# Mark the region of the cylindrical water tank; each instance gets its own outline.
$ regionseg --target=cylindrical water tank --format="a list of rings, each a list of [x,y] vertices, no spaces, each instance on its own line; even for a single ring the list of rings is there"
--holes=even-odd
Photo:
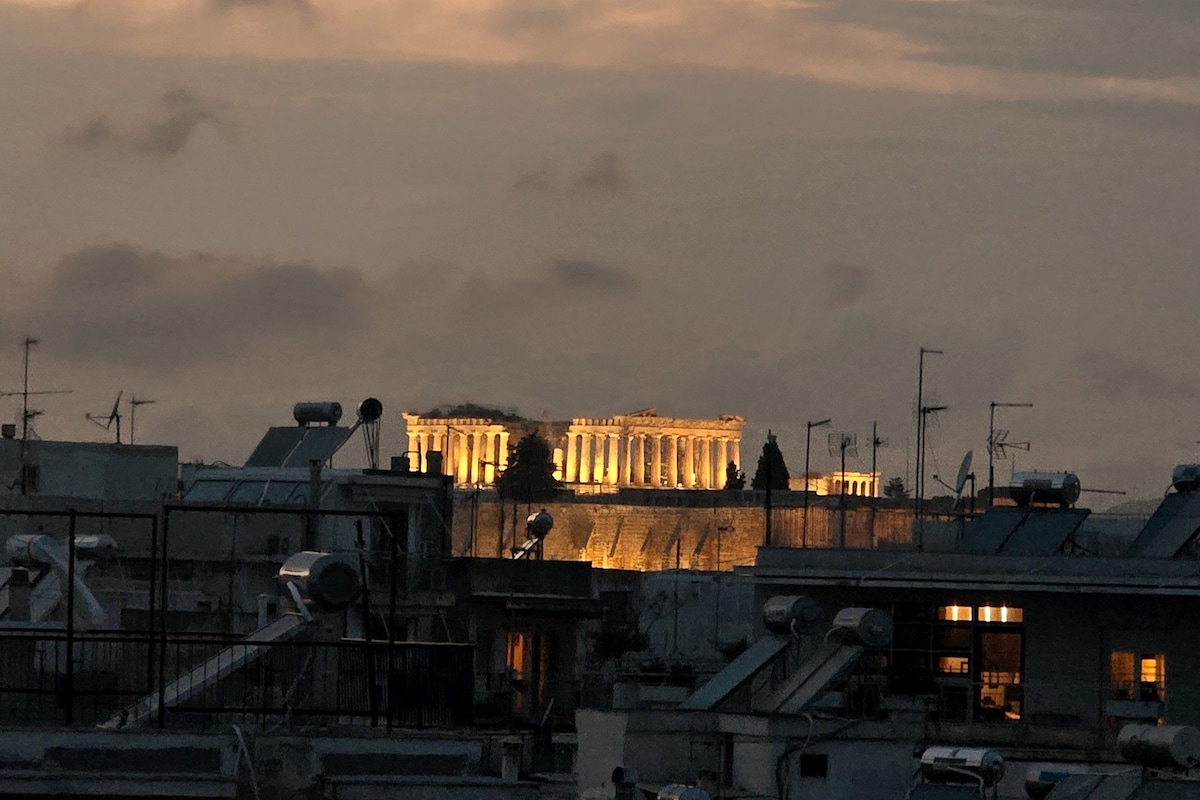
[[[863,645],[869,647],[883,647],[891,642],[893,631],[892,621],[888,614],[879,609],[869,608],[846,608],[838,612],[835,616],[828,636],[829,640],[847,644]]]
[[[825,614],[819,603],[808,596],[773,596],[764,605],[762,609],[763,622],[768,630],[774,633],[784,635],[791,633],[798,635],[811,634],[818,634],[824,626]]]
[[[1078,476],[1069,472],[1017,472],[1012,475],[1009,486],[1010,497],[1021,507],[1034,502],[1064,506],[1071,506],[1080,498],[1081,486]]]
[[[657,800],[710,800],[710,795],[704,790],[698,787],[683,785],[685,784],[670,784],[660,789],[657,795]]]
[[[343,412],[341,404],[337,402],[303,402],[294,404],[293,413],[294,419],[299,425],[322,424],[334,425],[341,419]]]
[[[1139,724],[1124,726],[1119,733],[1118,744],[1122,757],[1130,762],[1149,767],[1189,769],[1200,765],[1200,731],[1191,726],[1173,725],[1161,726]]]
[[[1004,770],[1004,758],[998,751],[982,748],[965,748],[949,746],[931,746],[922,753],[920,764],[920,773],[926,781],[940,783],[958,783],[971,782],[977,779],[982,781],[985,788],[993,787],[1002,779]]]
[[[323,612],[334,612],[343,610],[352,604],[360,596],[361,584],[357,570],[347,562],[327,553],[304,551],[289,557],[279,571],[279,579],[284,583],[294,583],[309,606]]]
[[[1172,485],[1175,490],[1182,493],[1195,491],[1200,488],[1200,464],[1180,464],[1175,467],[1172,474]]]

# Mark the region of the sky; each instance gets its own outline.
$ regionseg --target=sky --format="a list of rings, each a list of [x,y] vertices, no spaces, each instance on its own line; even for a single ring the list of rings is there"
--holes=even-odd
[[[532,418],[602,417],[654,406],[664,417],[745,416],[742,461],[751,469],[767,429],[775,431],[792,471],[803,470],[805,421],[833,417],[830,430],[859,434],[861,458],[847,467],[868,469],[870,426],[878,421],[884,476],[912,474],[919,348],[943,350],[926,358],[925,403],[949,406],[930,420],[927,473],[952,476],[970,449],[983,485],[990,402],[1033,402],[1033,409],[998,409],[996,423],[1032,449],[1014,454],[1016,469],[1074,470],[1085,487],[1153,497],[1166,489],[1174,464],[1200,460],[1199,373],[1191,331],[1200,301],[1200,7],[1175,0],[473,0],[0,0],[0,390],[20,390],[23,337],[35,336],[30,388],[73,390],[35,398],[43,438],[105,440],[84,415],[107,412],[118,392],[157,402],[137,409],[137,441],[179,445],[181,458],[242,463],[266,426],[287,423],[297,400],[384,401],[384,455],[404,449],[400,412],[466,401],[514,408]],[[832,469],[822,429],[813,432],[812,467]],[[1120,498],[1085,494],[1083,502],[1100,509]],[[5,398],[0,417],[19,417],[17,399]]]

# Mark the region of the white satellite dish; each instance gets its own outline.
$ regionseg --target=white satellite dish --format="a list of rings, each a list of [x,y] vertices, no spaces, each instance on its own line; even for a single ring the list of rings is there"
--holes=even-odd
[[[970,476],[970,472],[973,458],[973,451],[968,451],[963,458],[958,472],[954,488],[956,496],[960,496],[966,483]]]

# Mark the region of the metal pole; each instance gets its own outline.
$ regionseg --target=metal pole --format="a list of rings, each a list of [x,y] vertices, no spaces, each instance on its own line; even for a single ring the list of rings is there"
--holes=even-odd
[[[66,659],[64,680],[65,700],[65,725],[69,726],[73,724],[74,705],[75,615],[76,543],[76,511],[72,507],[69,511],[67,582],[66,599],[67,603],[66,626]]]
[[[994,452],[996,448],[995,438],[996,432],[994,423],[995,409],[1001,407],[1024,408],[1033,408],[1033,403],[1007,403],[992,401],[989,406],[990,410],[989,421],[989,433],[987,445],[989,460],[988,491],[988,509],[992,508],[994,504]]]
[[[810,451],[810,445],[812,425],[811,422],[806,422],[805,465],[803,479],[803,489],[804,493],[803,500],[802,537],[802,546],[807,548],[807,526],[809,510],[809,487]]]
[[[390,560],[391,564],[390,573],[389,602],[388,655],[387,659],[388,669],[387,688],[388,686],[386,724],[387,729],[391,730],[393,723],[393,711],[396,701],[394,696],[395,682],[395,664],[394,655],[396,640],[397,587],[399,552],[399,543],[397,533],[392,526],[388,525],[390,536]]]
[[[160,564],[162,572],[160,584],[161,600],[159,607],[159,649],[158,672],[157,722],[160,729],[165,728],[165,669],[167,645],[167,619],[169,607],[168,603],[169,597],[168,588],[169,566],[169,533],[170,509],[164,509],[162,536],[162,555]]]
[[[28,406],[29,388],[29,365],[30,347],[39,341],[27,336],[24,341],[22,408],[22,431],[20,453],[20,486],[21,494],[26,495],[28,491],[28,463],[29,459],[28,444],[28,434],[29,412]]]
[[[925,427],[923,408],[923,363],[925,354],[943,354],[941,350],[920,347],[919,359],[917,419],[917,450],[915,515],[919,519],[921,514],[924,495],[924,472],[925,468],[923,446]]]
[[[377,727],[379,719],[377,675],[370,630],[370,594],[366,556],[366,545],[361,520],[355,520],[359,561],[360,578],[362,585],[362,600],[361,607],[366,668],[370,722],[372,728]]]
[[[839,537],[841,549],[845,549],[846,543],[845,539],[846,497],[845,486],[846,482],[845,469],[846,438],[843,434],[840,438],[841,471],[840,482],[840,507],[841,511],[840,520],[840,528]]]
[[[879,442],[877,431],[877,421],[873,421],[872,430],[872,460],[870,485],[871,489],[871,511],[869,537],[868,547],[874,549],[878,491],[877,480],[877,453]]]
[[[811,432],[813,428],[828,425],[832,420],[828,418],[816,422],[806,421],[806,434],[805,457],[803,510],[802,546],[807,547],[807,528],[809,501],[809,479]]]
[[[147,652],[147,695],[152,694],[154,685],[155,663],[155,654],[154,639],[156,628],[156,616],[158,605],[156,594],[157,590],[158,548],[158,518],[154,517],[151,521],[151,530],[150,553],[151,558],[149,582],[147,637],[148,641]]]

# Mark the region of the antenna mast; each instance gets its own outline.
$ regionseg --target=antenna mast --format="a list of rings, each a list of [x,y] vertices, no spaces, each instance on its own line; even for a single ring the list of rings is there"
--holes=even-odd
[[[135,422],[136,408],[141,405],[153,404],[157,401],[150,399],[138,399],[135,395],[130,398],[130,414],[129,437],[129,443],[133,444],[135,440]]]
[[[52,390],[30,391],[29,386],[29,373],[30,351],[33,346],[39,343],[38,339],[31,337],[26,337],[23,342],[24,353],[23,360],[23,382],[21,391],[12,391],[0,392],[0,397],[22,396],[21,424],[22,430],[20,449],[20,488],[22,496],[28,493],[29,451],[27,442],[29,437],[29,422],[42,412],[38,410],[29,410],[28,398],[34,395],[69,394],[72,390]]]

